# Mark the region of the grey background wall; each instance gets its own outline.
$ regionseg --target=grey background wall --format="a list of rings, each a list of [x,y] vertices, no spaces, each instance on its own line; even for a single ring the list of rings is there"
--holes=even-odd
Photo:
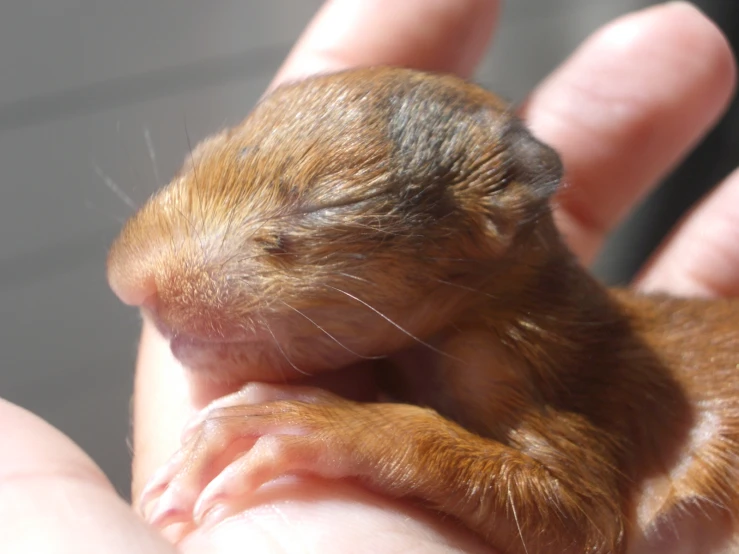
[[[317,0],[158,0],[33,0],[2,3],[0,12],[0,212],[0,395],[41,415],[75,439],[101,465],[124,496],[129,491],[128,410],[139,322],[137,313],[120,305],[107,289],[104,270],[106,249],[131,209],[104,184],[109,178],[139,204],[177,169],[188,151],[187,131],[193,143],[226,124],[235,123],[246,115],[304,25],[321,3]],[[519,99],[595,28],[614,17],[648,3],[640,0],[515,0],[505,4],[499,35],[477,78],[512,99]],[[608,260],[619,260],[616,246]]]

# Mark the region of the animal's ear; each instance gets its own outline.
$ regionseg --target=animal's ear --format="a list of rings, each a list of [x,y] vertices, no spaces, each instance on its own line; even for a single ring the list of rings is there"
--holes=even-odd
[[[563,168],[560,157],[554,149],[535,138],[520,120],[514,117],[507,124],[502,138],[508,158],[506,164],[507,176],[510,182],[514,182],[525,189],[526,194],[531,200],[547,202],[556,191],[563,176]]]
[[[538,223],[549,220],[551,211],[550,206],[550,199],[556,191],[563,176],[563,166],[556,151],[534,137],[521,121],[514,117],[510,117],[499,131],[499,171],[495,185],[487,189],[481,203],[485,208],[485,228],[487,234],[499,248],[505,249],[515,243],[517,238],[535,228]]]

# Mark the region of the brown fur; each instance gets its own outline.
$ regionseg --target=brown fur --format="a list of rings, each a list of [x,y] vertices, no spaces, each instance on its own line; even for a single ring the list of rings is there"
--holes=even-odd
[[[358,404],[337,400],[333,419],[324,412],[299,412],[326,429],[341,420],[328,444],[351,435],[352,455],[365,460],[355,475],[385,493],[416,498],[455,517],[494,545],[512,552],[625,552],[678,540],[670,524],[689,514],[710,529],[716,544],[730,539],[739,502],[739,301],[689,300],[605,290],[577,264],[555,229],[547,203],[562,175],[556,154],[530,136],[505,105],[492,94],[455,78],[395,68],[352,70],[284,86],[262,101],[245,122],[202,143],[173,183],[155,196],[126,226],[108,257],[110,283],[123,299],[142,306],[172,340],[173,351],[186,365],[226,381],[285,380],[340,368],[366,358],[386,357],[377,367],[391,370],[387,391],[400,401],[431,407],[431,411],[400,404]]]

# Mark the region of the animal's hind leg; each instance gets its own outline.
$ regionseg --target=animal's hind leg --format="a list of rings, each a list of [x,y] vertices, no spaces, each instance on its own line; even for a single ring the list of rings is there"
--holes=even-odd
[[[677,466],[666,475],[656,477],[647,481],[637,500],[637,524],[629,541],[629,554],[651,554],[665,552],[673,554],[726,554],[739,552],[739,544],[734,537],[739,509],[739,456],[731,453],[739,453],[738,444],[731,436],[718,434],[714,437],[704,441],[698,446],[692,443],[679,458]]]

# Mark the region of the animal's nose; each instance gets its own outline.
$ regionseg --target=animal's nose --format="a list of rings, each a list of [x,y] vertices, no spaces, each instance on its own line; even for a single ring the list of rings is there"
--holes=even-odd
[[[134,306],[143,307],[156,305],[157,289],[156,280],[153,272],[141,271],[126,271],[126,266],[119,266],[108,271],[108,279],[110,287],[123,303]]]

